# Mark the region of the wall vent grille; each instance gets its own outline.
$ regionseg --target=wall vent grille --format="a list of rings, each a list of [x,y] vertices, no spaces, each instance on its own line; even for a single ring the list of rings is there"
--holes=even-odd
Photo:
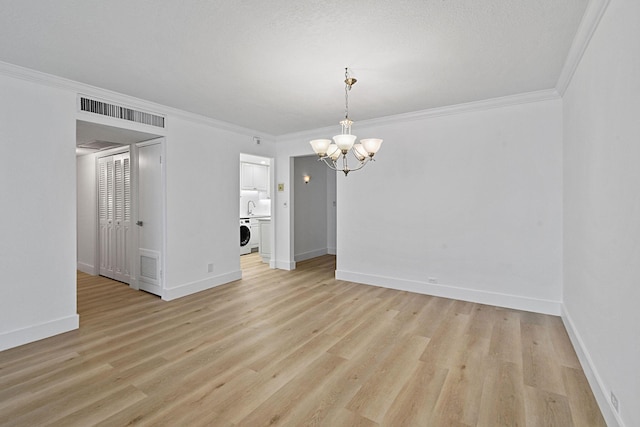
[[[80,110],[92,113],[134,122],[153,126],[163,128],[165,127],[165,118],[161,116],[124,107],[85,97],[80,97]]]

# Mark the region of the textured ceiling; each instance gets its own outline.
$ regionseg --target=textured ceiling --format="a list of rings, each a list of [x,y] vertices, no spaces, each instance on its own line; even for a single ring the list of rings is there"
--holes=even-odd
[[[0,0],[0,60],[218,119],[274,135],[337,124],[344,112],[343,67],[351,67],[359,81],[350,94],[350,115],[355,121],[555,87],[588,0],[433,0],[353,1],[319,0],[314,1],[172,0],[50,0],[46,1]]]

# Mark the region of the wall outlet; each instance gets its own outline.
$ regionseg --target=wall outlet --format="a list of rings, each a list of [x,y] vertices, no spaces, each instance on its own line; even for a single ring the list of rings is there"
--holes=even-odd
[[[619,402],[617,398],[613,392],[612,391],[610,397],[612,405],[616,411],[617,412],[619,413]]]
[[[438,283],[438,279],[434,277],[428,277],[428,283],[431,284],[436,284]]]
[[[211,273],[212,273],[214,268],[214,264],[213,263],[209,263],[208,266],[208,272]]]

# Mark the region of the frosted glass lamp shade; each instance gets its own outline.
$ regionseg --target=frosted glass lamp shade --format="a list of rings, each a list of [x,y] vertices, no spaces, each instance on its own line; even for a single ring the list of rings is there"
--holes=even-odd
[[[363,161],[368,155],[367,151],[366,151],[361,143],[354,144],[353,151],[353,152],[359,161]]]
[[[383,141],[382,139],[372,138],[368,138],[370,139],[362,139],[361,142],[364,148],[370,156],[371,156],[377,153],[380,148]]]
[[[318,139],[310,141],[310,143],[315,153],[320,156],[323,157],[327,154],[327,150],[331,142],[331,140],[327,139]]]
[[[334,140],[338,148],[344,152],[348,151],[352,148],[357,137],[355,135],[345,134],[341,134],[333,137],[333,141]]]
[[[330,144],[327,150],[327,156],[328,156],[334,161],[338,159],[341,154],[341,150],[336,146],[338,145],[331,143],[333,144]]]

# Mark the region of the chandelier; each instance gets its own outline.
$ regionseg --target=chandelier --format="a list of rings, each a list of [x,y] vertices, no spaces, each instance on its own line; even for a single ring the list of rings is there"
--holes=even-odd
[[[349,69],[345,67],[345,116],[344,120],[340,121],[341,129],[341,134],[334,136],[332,141],[328,139],[317,139],[309,141],[315,153],[319,156],[319,160],[324,161],[329,168],[337,171],[341,171],[347,176],[349,172],[358,170],[364,167],[374,156],[379,150],[383,140],[375,138],[362,139],[359,143],[355,143],[357,137],[351,134],[351,128],[353,121],[349,119],[348,100],[348,93],[357,80],[349,74]],[[350,168],[348,164],[348,156],[350,152],[357,162],[356,167]]]

